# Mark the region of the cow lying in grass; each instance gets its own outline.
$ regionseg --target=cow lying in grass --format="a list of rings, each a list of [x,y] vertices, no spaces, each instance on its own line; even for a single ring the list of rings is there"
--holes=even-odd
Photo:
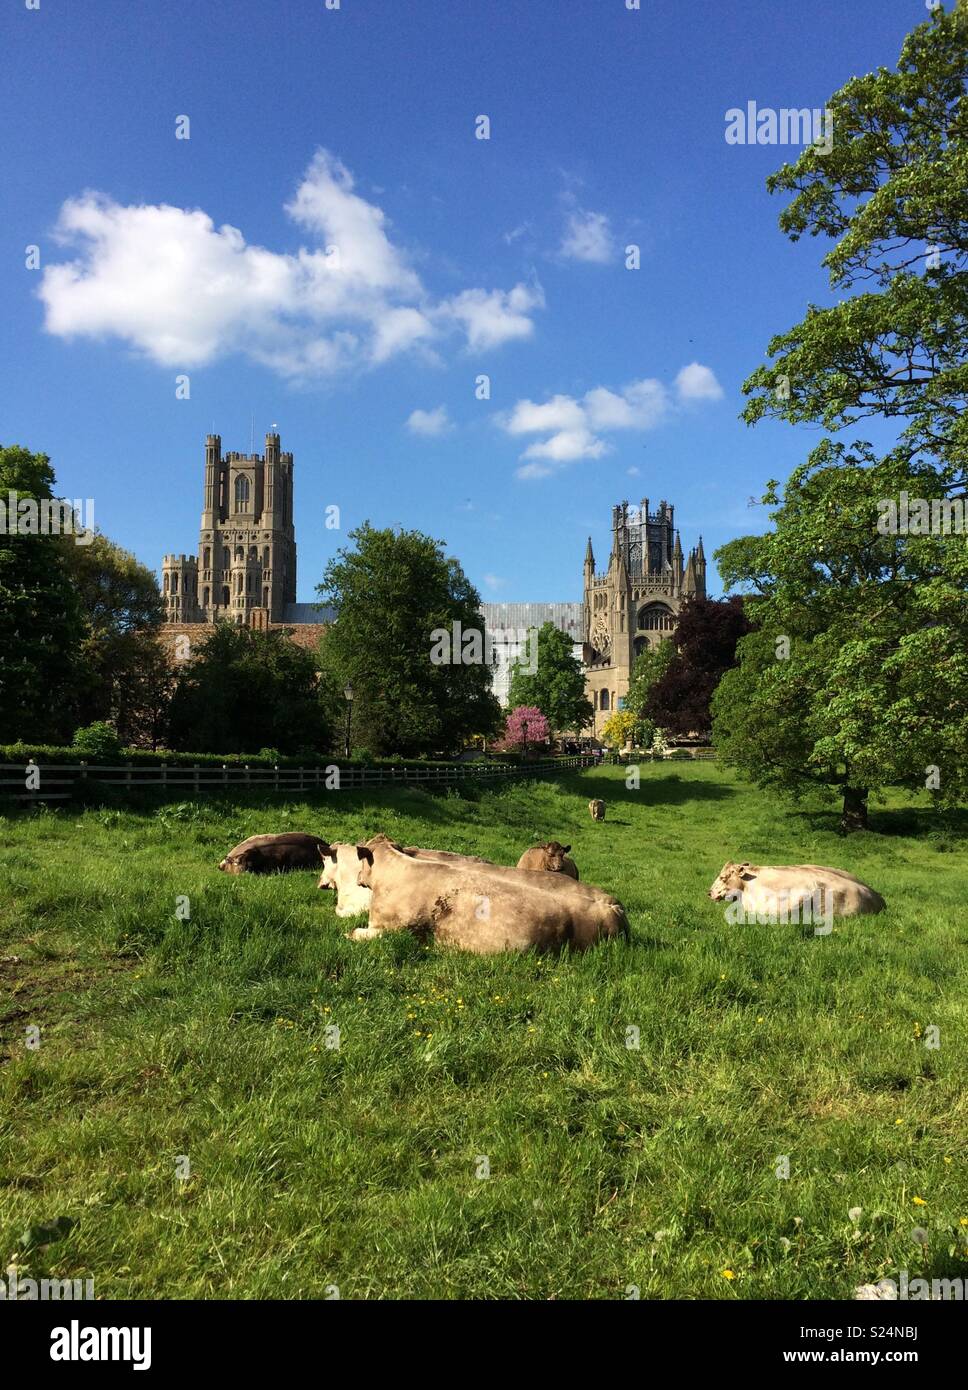
[[[804,911],[805,904],[831,917],[880,912],[885,908],[885,901],[875,890],[847,872],[826,866],[812,865],[760,866],[747,863],[727,862],[709,890],[710,899],[740,901],[745,915],[782,914],[782,920],[789,920]]]
[[[318,889],[335,889],[337,893],[336,915],[344,918],[368,913],[370,906],[370,888],[359,883],[360,867],[356,844],[336,843],[326,847],[322,858],[323,868],[318,884]],[[417,847],[407,847],[402,852],[410,856],[449,864],[470,863],[486,866],[490,861],[472,856],[466,856],[447,851],[429,850]],[[367,842],[371,845],[386,837],[381,836]]]
[[[445,945],[480,954],[533,949],[587,948],[604,939],[628,934],[628,924],[622,904],[608,894],[560,873],[534,873],[494,865],[454,864],[415,858],[383,837],[357,847],[360,885],[371,889],[369,926],[349,932],[351,940],[368,940],[389,931],[409,930]]]
[[[219,870],[232,874],[253,873],[271,873],[318,867],[321,855],[329,850],[328,843],[314,835],[300,832],[289,832],[280,834],[252,836],[234,847],[218,865]]]
[[[535,871],[546,871],[566,874],[576,880],[580,879],[577,867],[572,859],[568,857],[571,846],[564,846],[555,840],[544,844],[537,845],[525,851],[518,861],[517,868]]]

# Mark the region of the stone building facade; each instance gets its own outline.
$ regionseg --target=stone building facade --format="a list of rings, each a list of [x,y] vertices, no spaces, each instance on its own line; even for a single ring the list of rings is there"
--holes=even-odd
[[[206,440],[203,502],[198,555],[168,555],[163,560],[162,591],[167,623],[187,625],[224,621],[265,628],[282,623],[296,600],[296,550],[293,517],[293,454],[280,452],[280,435],[266,434],[264,455],[231,452],[222,457],[220,435],[209,435]]]
[[[633,664],[639,653],[673,634],[683,602],[690,596],[706,597],[706,563],[701,539],[685,559],[671,504],[663,500],[653,513],[646,498],[635,508],[624,502],[612,508],[612,543],[607,570],[598,574],[589,537],[583,569],[584,661],[587,694],[595,709],[590,731],[596,738],[613,710],[623,708]]]

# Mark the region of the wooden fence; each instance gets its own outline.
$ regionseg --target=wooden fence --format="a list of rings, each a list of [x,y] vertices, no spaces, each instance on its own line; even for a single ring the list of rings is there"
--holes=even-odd
[[[108,786],[128,791],[178,789],[185,796],[239,790],[301,792],[356,790],[391,786],[418,787],[454,785],[471,780],[494,781],[545,775],[592,766],[596,759],[590,755],[576,755],[524,764],[490,763],[416,767],[341,767],[336,762],[324,767],[266,767],[169,764],[108,766],[81,762],[73,764],[0,763],[0,794],[22,803],[65,800],[84,787]]]

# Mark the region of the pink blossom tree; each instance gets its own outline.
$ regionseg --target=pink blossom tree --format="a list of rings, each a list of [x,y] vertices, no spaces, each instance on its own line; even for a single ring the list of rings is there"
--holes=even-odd
[[[548,721],[544,714],[535,706],[518,706],[511,711],[507,718],[504,743],[508,749],[519,749],[526,754],[529,747],[543,742],[548,738],[550,730]]]

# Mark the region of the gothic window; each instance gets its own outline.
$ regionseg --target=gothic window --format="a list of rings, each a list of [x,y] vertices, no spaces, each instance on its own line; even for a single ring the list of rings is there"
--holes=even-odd
[[[223,547],[222,556],[222,569],[227,571],[230,567],[230,551],[227,546]]]
[[[244,511],[248,510],[250,490],[248,478],[244,475],[238,475],[235,481],[235,511]]]
[[[203,588],[203,606],[207,609],[210,605],[210,591],[208,587]]]
[[[164,592],[166,595],[169,591],[169,575],[165,572],[164,579]]]
[[[230,590],[228,585],[223,585],[222,592],[222,606],[226,608],[230,607]]]
[[[171,587],[172,593],[178,593],[178,577],[177,573],[173,573],[171,577]]]
[[[664,604],[654,603],[644,606],[640,611],[638,617],[638,626],[640,630],[653,631],[672,631],[675,626],[675,616]]]
[[[610,698],[608,690],[602,690],[600,698],[600,709],[603,711],[609,711],[610,707]]]
[[[269,608],[269,590],[268,586],[264,586],[263,591],[263,607]]]
[[[207,570],[211,565],[211,548],[206,546],[203,550],[203,568]]]
[[[269,547],[264,545],[263,551],[263,555],[262,562],[264,567],[268,567],[269,563]]]
[[[244,551],[241,546],[237,546],[235,553],[235,557],[236,561],[242,561],[244,558]]]
[[[249,547],[249,558],[253,560],[257,560],[258,556],[257,552],[257,548],[254,544]]]

